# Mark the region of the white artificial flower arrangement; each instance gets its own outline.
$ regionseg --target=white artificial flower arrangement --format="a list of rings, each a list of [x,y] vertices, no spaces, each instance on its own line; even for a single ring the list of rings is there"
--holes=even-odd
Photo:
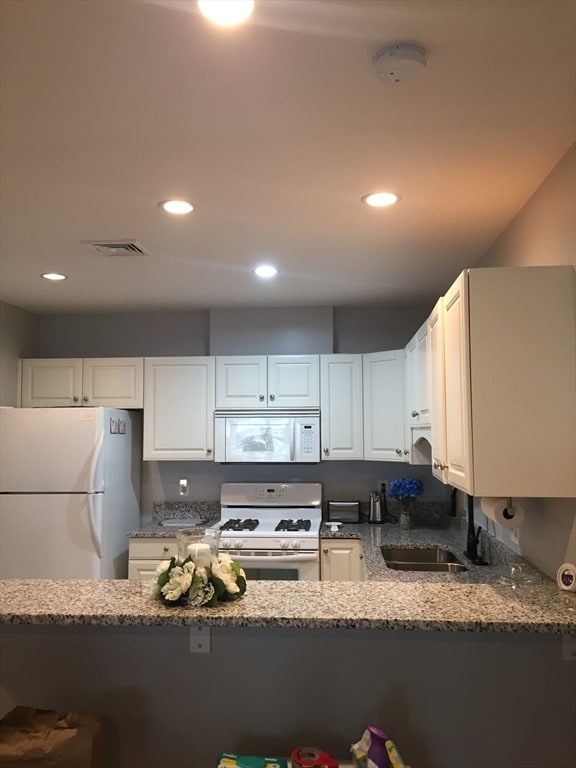
[[[198,566],[189,554],[184,560],[177,556],[161,562],[157,567],[155,588],[162,602],[168,605],[216,606],[221,602],[232,601],[242,596],[246,590],[246,576],[244,570],[226,554],[211,557],[209,566]]]

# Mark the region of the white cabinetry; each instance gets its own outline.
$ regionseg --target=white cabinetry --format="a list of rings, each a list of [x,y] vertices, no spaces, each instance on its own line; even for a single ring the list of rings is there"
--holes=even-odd
[[[21,407],[87,406],[91,407],[100,406],[120,408],[143,408],[143,358],[56,358],[52,359],[25,359],[21,361]]]
[[[220,409],[257,408],[319,408],[319,355],[288,355],[284,356],[216,356],[216,407]]]
[[[446,454],[446,424],[445,401],[444,347],[443,318],[443,298],[440,298],[429,316],[428,323],[427,345],[428,351],[427,357],[428,373],[427,377],[428,389],[428,400],[430,408],[432,459],[432,474],[443,482],[447,483],[446,474],[447,465]]]
[[[443,303],[446,467],[443,478],[453,486],[475,496],[534,497],[576,497],[576,379],[576,331],[574,297],[574,270],[570,267],[511,267],[507,268],[465,270],[446,293]],[[433,410],[433,431],[442,430]]]
[[[178,551],[176,538],[166,537],[150,537],[148,538],[130,538],[129,543],[129,557],[128,578],[134,580],[141,580],[150,581],[154,580],[157,566],[162,561],[177,555]]]
[[[213,416],[215,400],[215,359],[210,357],[145,358],[144,447],[144,460],[213,460]]]
[[[405,441],[404,426],[403,349],[394,351],[363,354],[364,427],[364,460],[404,461]]]
[[[428,426],[430,422],[427,387],[427,338],[428,324],[424,323],[410,341],[405,349],[405,368],[406,378],[405,383],[407,424],[411,427]]]
[[[322,460],[357,460],[363,458],[363,408],[362,385],[362,354],[320,355],[321,407],[321,428]]]
[[[366,581],[366,570],[362,542],[357,539],[321,539],[321,581]]]

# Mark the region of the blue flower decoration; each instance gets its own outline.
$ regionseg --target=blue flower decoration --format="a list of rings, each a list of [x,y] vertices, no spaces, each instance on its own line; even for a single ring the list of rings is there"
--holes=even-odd
[[[391,481],[388,491],[388,496],[400,500],[410,498],[414,498],[422,494],[423,490],[423,486],[420,480],[413,478],[401,478]]]

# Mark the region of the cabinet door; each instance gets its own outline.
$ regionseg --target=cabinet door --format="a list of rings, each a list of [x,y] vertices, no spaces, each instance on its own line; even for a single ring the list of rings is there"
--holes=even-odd
[[[416,395],[415,391],[416,387],[416,335],[408,343],[404,349],[404,399],[405,417],[404,421],[405,437],[405,446],[404,453],[405,461],[411,462],[412,434],[412,427],[419,423],[416,417]]]
[[[213,357],[145,358],[144,419],[144,460],[213,460],[213,414],[215,402],[215,365]]]
[[[118,408],[143,408],[143,358],[93,358],[83,360],[83,404],[89,406],[104,406]]]
[[[287,407],[318,408],[320,401],[319,374],[319,355],[295,355],[291,356],[268,356],[268,407]]]
[[[340,539],[328,540],[321,540],[321,581],[362,581],[366,578],[363,550],[361,541],[354,539]]]
[[[404,461],[404,402],[403,379],[403,350],[388,351],[363,355],[364,424],[364,460]]]
[[[446,479],[449,484],[467,493],[473,493],[471,434],[470,363],[469,350],[469,308],[467,287],[468,277],[467,272],[463,272],[445,295],[443,304],[444,332],[446,434]],[[494,372],[485,371],[485,375],[495,375]]]
[[[160,561],[148,560],[140,560],[130,559],[128,566],[128,579],[133,580],[154,581],[156,577],[156,568]]]
[[[413,403],[414,407],[410,412],[412,422],[412,426],[428,426],[430,423],[430,416],[428,400],[427,373],[427,343],[428,323],[426,322],[421,326],[416,335],[416,341],[414,355],[414,381],[413,394],[414,398]]]
[[[362,391],[362,355],[335,354],[337,355],[320,355],[321,385],[321,424],[322,460],[354,460],[363,458],[363,414]]]
[[[82,406],[82,359],[61,359],[22,359],[22,378],[21,401],[22,407]]]
[[[444,347],[443,298],[439,298],[428,320],[427,349],[427,363],[428,369],[427,380],[430,411],[432,455],[432,474],[443,482],[447,483],[446,472],[447,468],[446,451],[446,413],[444,359]]]
[[[216,361],[216,408],[244,409],[263,408],[268,407],[267,382],[267,360],[265,356],[217,356]]]

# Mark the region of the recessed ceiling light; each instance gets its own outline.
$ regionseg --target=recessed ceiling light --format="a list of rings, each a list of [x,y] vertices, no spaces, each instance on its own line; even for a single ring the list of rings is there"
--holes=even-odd
[[[222,26],[233,26],[241,23],[247,20],[252,13],[254,8],[254,0],[198,0],[198,7],[202,14],[211,21]]]
[[[59,273],[44,273],[40,276],[45,279],[53,281],[59,281],[67,279],[67,276],[64,275]]]
[[[273,277],[277,274],[277,270],[274,266],[270,265],[261,265],[256,267],[254,271],[257,276],[261,278],[268,279]]]
[[[162,209],[169,213],[176,215],[181,215],[189,213],[193,210],[193,206],[189,202],[182,200],[167,200],[169,201],[164,201],[158,204]]]
[[[370,193],[362,197],[362,201],[366,204],[372,207],[386,207],[395,204],[399,198],[397,194],[386,192]]]

